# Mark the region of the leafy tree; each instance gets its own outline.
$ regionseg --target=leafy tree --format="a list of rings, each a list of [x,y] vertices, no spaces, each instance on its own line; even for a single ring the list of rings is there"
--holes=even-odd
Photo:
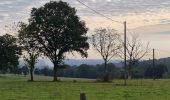
[[[29,54],[27,57],[28,58],[25,58],[26,63],[27,61],[27,65],[30,71],[30,77],[31,77],[30,81],[34,81],[33,75],[35,67],[35,65],[38,61],[37,57],[38,59],[38,54],[30,53]]]
[[[6,34],[7,35],[0,36],[0,70],[5,73],[8,69],[13,70],[16,68],[17,68],[19,56],[21,55],[21,49],[17,44],[16,38],[14,36]]]
[[[73,66],[70,66],[65,69],[63,69],[64,71],[64,77],[75,77],[76,71],[75,70],[75,66],[71,67]]]
[[[26,76],[29,72],[29,70],[27,66],[23,66],[21,69],[23,74]]]
[[[18,75],[22,74],[22,69],[18,66],[12,66],[12,69],[10,71],[11,73],[18,74]]]
[[[41,74],[43,74],[45,76],[50,76],[51,72],[51,68],[50,70],[48,66],[46,66],[42,69],[41,70]]]
[[[81,78],[96,78],[96,76],[97,76],[95,67],[93,65],[89,65],[84,64],[80,65],[80,66],[76,68],[76,77]]]
[[[30,77],[31,77],[30,81],[34,81],[33,76],[34,71],[35,67],[36,62],[37,63],[39,55],[40,55],[38,51],[35,47],[35,42],[34,44],[33,38],[32,38],[28,35],[31,31],[28,27],[28,25],[24,23],[20,22],[19,25],[20,28],[18,32],[19,33],[18,36],[19,37],[18,41],[21,47],[22,47],[22,51],[24,55],[24,60],[25,60],[30,71]]]
[[[97,29],[95,30],[95,34],[92,37],[92,44],[94,48],[102,57],[104,61],[104,81],[109,81],[108,77],[109,77],[107,70],[107,64],[112,58],[116,56],[117,52],[121,47],[120,39],[120,35],[113,29],[107,28],[108,29],[102,28]]]
[[[41,74],[41,70],[39,68],[35,68],[34,72],[36,75],[40,75]]]
[[[52,1],[48,3],[47,3],[43,6],[39,8],[33,8],[31,12],[31,16],[29,20],[29,24],[27,28],[32,31],[27,33],[27,35],[31,40],[31,41],[34,45],[35,48],[46,56],[53,62],[54,66],[54,81],[57,81],[57,72],[61,65],[62,66],[64,60],[66,56],[66,53],[71,52],[73,53],[75,51],[81,54],[82,57],[87,57],[87,51],[89,47],[87,40],[88,39],[86,35],[88,29],[86,28],[85,23],[86,22],[80,21],[80,20],[78,16],[76,14],[76,9],[69,6],[68,3],[60,1],[56,2],[57,1]]]
[[[160,64],[156,65],[157,66],[153,69],[154,68],[150,65],[150,67],[149,65],[145,72],[144,75],[145,73],[145,77],[150,78],[152,78],[153,76],[153,71],[154,69],[155,73],[154,74],[156,75],[154,75],[156,79],[157,78],[162,78],[164,73],[167,72],[168,72],[167,66],[164,64]]]

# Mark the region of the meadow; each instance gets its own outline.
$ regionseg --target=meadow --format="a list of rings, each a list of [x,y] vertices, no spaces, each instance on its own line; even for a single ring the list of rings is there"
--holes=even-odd
[[[79,96],[81,92],[85,92],[87,97],[87,100],[170,100],[170,80],[154,80],[156,81],[150,80],[141,80],[143,79],[138,80],[134,80],[128,81],[128,86],[123,86],[123,80],[113,80],[113,82],[109,83],[99,83],[94,80],[86,79],[61,78],[61,82],[51,82],[52,78],[50,77],[46,77],[38,76],[35,78],[36,82],[28,82],[28,77],[11,75],[1,75],[0,78],[0,100],[80,100]],[[74,83],[73,80],[77,80]]]

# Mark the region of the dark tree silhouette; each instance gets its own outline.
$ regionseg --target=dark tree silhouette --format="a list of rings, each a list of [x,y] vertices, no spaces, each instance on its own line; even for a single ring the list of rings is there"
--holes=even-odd
[[[18,61],[19,57],[21,54],[21,49],[17,44],[16,38],[14,36],[6,34],[7,35],[0,36],[0,69],[2,72],[6,72],[8,68],[9,69],[11,69],[15,74],[15,69],[17,69],[18,65]]]
[[[153,76],[153,70],[155,70],[155,78],[159,78],[157,79],[162,78],[163,78],[163,74],[169,71],[168,70],[168,69],[166,65],[161,63],[157,65],[155,65],[157,66],[153,69],[152,65],[147,66],[147,68],[145,70],[144,74],[146,78],[152,78]]]
[[[30,34],[31,30],[28,26],[27,24],[20,22],[19,24],[19,28],[20,28],[18,32],[19,33],[18,36],[18,42],[22,48],[22,50],[24,57],[23,57],[26,62],[27,67],[29,68],[30,76],[30,81],[34,81],[33,75],[35,67],[36,62],[37,63],[39,55],[40,55],[38,51],[39,50],[35,48],[35,45],[37,45],[31,36],[27,35]]]
[[[117,49],[118,51],[121,47],[120,39],[120,35],[113,29],[106,28],[108,29],[102,28],[97,29],[95,30],[95,34],[92,37],[92,44],[94,48],[102,57],[104,61],[104,81],[109,81],[108,77],[109,77],[107,73],[107,64],[113,57],[117,55]]]
[[[69,6],[68,3],[60,1],[56,2],[54,1],[50,1],[52,2],[47,3],[43,6],[39,8],[33,8],[31,12],[31,19],[30,17],[29,22],[28,29],[32,31],[27,34],[31,39],[34,44],[35,48],[37,48],[39,52],[43,53],[46,56],[53,62],[54,66],[54,81],[57,81],[57,72],[60,67],[63,63],[64,58],[65,60],[66,54],[67,52],[71,52],[73,53],[75,51],[81,54],[82,57],[87,57],[87,51],[89,47],[87,40],[88,39],[86,35],[88,29],[86,28],[85,23],[86,22],[80,21],[80,20],[78,16],[76,14],[76,9]]]
[[[29,70],[27,66],[22,66],[21,70],[23,75],[26,77],[26,76],[29,72]]]
[[[27,56],[26,58],[25,56],[25,60],[30,71],[30,77],[31,77],[30,81],[34,81],[33,75],[34,73],[35,65],[38,61],[37,57],[38,59],[38,54],[33,53],[29,53]]]

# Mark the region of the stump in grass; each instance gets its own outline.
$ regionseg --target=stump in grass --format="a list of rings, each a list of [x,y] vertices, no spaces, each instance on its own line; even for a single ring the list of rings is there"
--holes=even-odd
[[[86,94],[84,93],[80,93],[80,100],[86,100]]]

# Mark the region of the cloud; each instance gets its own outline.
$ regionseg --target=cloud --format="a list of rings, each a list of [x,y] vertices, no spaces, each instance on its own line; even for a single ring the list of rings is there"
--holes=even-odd
[[[128,23],[128,28],[132,29],[133,28],[144,26],[161,24],[165,24],[170,23],[170,1],[168,0],[80,0],[90,7],[95,10],[115,20],[123,22],[125,19]],[[27,22],[27,18],[28,19],[30,14],[31,8],[41,6],[50,1],[51,0],[1,0],[0,5],[0,19],[1,25],[14,22],[22,21]],[[81,18],[82,20],[86,21],[87,24],[90,29],[93,29],[97,27],[102,27],[102,26],[106,27],[109,26],[113,27],[118,30],[122,30],[122,25],[118,24],[106,19],[90,10],[75,0],[64,0],[62,1],[68,2],[71,6],[76,8],[78,12],[78,14]]]
[[[155,35],[167,35],[165,36],[170,35],[170,31],[162,31],[164,32],[155,33]]]
[[[128,21],[128,17],[141,15],[142,16],[147,14],[148,15],[158,16],[164,12],[170,11],[170,1],[168,0],[82,0],[85,4],[99,12],[107,16],[115,18],[116,17],[120,17],[121,20],[127,19]],[[26,15],[28,19],[29,15],[29,14],[32,7],[38,7],[40,6],[51,0],[1,0],[0,5],[0,14],[1,12],[5,13],[4,12],[9,14],[11,18],[10,21],[13,20],[17,20],[18,16],[24,16],[25,19]],[[75,0],[62,0],[68,2],[71,6],[76,7],[76,8],[78,11],[78,15],[82,17],[86,17],[90,16],[94,17],[100,17],[92,11],[85,7]],[[144,23],[145,21],[146,23],[147,19],[142,19]],[[160,21],[163,23],[166,21]],[[15,17],[15,13],[17,14]],[[170,19],[169,17],[168,21]],[[6,21],[7,20],[3,21],[6,22]],[[149,23],[149,20],[148,21]]]
[[[169,50],[170,50],[170,46],[167,45],[170,45],[169,38],[170,40],[170,28],[169,30],[170,24],[158,24],[156,25],[144,26],[136,28],[132,30],[129,31],[131,31],[135,33],[135,34],[139,34],[139,36],[142,40],[144,42],[149,42],[150,46],[149,44],[150,49],[154,48],[157,49],[156,51],[158,54],[157,50]],[[170,54],[166,52],[167,53],[160,51],[159,52],[159,54],[157,56],[157,58],[161,58],[170,56]],[[129,32],[128,33],[129,35]]]
[[[80,0],[90,7],[95,10],[113,19],[114,20],[124,22],[126,19],[128,28],[134,31],[138,34],[139,34],[143,35],[141,36],[145,41],[152,40],[151,46],[152,45],[153,47],[157,47],[161,44],[162,48],[166,48],[162,45],[165,43],[166,44],[170,37],[165,34],[165,33],[170,31],[170,0]],[[36,8],[41,6],[50,1],[51,0],[1,0],[0,5],[0,28],[1,34],[5,33],[3,26],[10,24],[14,22],[22,21],[27,22],[28,19],[30,15],[31,8],[36,7]],[[62,1],[68,2],[71,6],[76,8],[77,12],[81,19],[85,21],[90,30],[93,30],[94,28],[101,27],[108,27],[108,26],[112,27],[121,32],[123,31],[123,25],[118,23],[115,23],[95,13],[75,0],[64,0]],[[159,33],[159,35],[154,35],[154,33]],[[157,42],[160,41],[160,43]],[[94,58],[93,54],[92,55]]]
[[[146,35],[146,34],[149,35],[150,34],[151,35],[158,34],[159,32],[159,34],[167,32],[169,32],[170,30],[169,26],[170,28],[170,24],[158,24],[156,25],[144,26],[133,29],[131,30],[137,33],[143,35],[141,34]]]

